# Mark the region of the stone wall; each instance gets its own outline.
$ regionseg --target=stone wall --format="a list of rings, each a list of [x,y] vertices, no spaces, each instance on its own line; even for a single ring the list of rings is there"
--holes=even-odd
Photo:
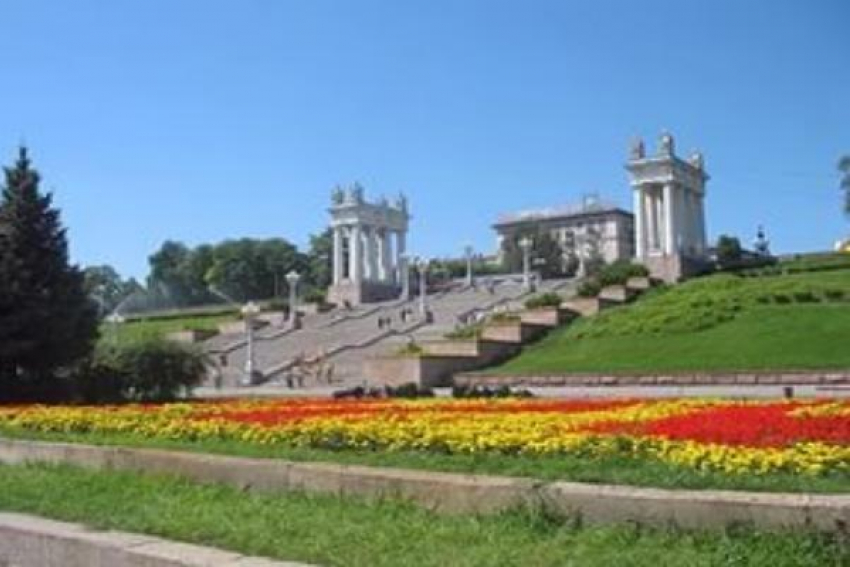
[[[782,494],[704,490],[680,490],[543,481],[537,479],[433,472],[366,466],[294,462],[277,459],[244,458],[148,449],[93,446],[0,439],[0,462],[11,464],[30,462],[64,463],[99,470],[105,469],[174,474],[196,481],[221,483],[253,491],[302,491],[355,496],[375,499],[400,498],[439,512],[472,514],[495,513],[520,507],[535,509],[559,517],[576,518],[589,523],[637,523],[667,528],[673,526],[696,529],[717,528],[744,523],[762,529],[810,529],[845,533],[850,521],[850,495]],[[8,541],[0,528],[0,551]],[[0,553],[0,558],[15,563],[15,556]],[[55,564],[64,567],[78,567],[75,562]],[[229,565],[209,561],[203,565]],[[124,563],[105,563],[117,567]]]
[[[494,386],[503,385],[526,386],[648,386],[731,385],[829,385],[850,384],[850,372],[815,372],[792,373],[780,372],[745,373],[694,373],[647,375],[575,374],[545,375],[526,375],[510,376],[491,374],[485,372],[460,374],[453,376],[456,385],[483,385]]]

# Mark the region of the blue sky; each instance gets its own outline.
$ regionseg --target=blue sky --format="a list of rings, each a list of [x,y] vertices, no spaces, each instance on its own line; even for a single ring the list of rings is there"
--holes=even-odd
[[[408,193],[414,217],[410,239],[412,251],[432,255],[457,254],[467,240],[483,251],[495,246],[490,224],[500,212],[572,202],[593,191],[630,208],[631,199],[623,164],[631,136],[644,135],[652,149],[662,128],[674,132],[680,153],[701,148],[711,175],[706,206],[709,237],[732,232],[750,242],[758,223],[764,223],[777,252],[824,249],[850,229],[840,210],[836,161],[850,150],[850,1],[557,1],[387,0],[383,1],[185,0],[3,0],[0,39],[0,161],[10,163],[20,140],[25,140],[68,225],[73,258],[82,264],[111,263],[126,275],[145,276],[148,256],[167,238],[194,244],[244,236],[282,236],[300,244],[326,224],[329,193],[334,184],[361,181],[369,195]]]

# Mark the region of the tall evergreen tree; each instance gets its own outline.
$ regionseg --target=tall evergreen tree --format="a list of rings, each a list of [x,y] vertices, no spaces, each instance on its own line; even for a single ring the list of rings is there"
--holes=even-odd
[[[96,308],[85,292],[83,274],[77,267],[69,264],[67,240],[58,209],[52,207],[52,195],[39,192],[39,173],[31,168],[26,148],[22,147],[14,167],[5,168],[5,183],[0,201],[0,397],[31,388],[35,384],[49,384],[58,369],[69,366],[89,353],[97,336]]]

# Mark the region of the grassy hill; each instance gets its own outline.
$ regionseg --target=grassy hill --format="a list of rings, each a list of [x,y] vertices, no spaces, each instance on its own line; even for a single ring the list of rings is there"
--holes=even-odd
[[[696,279],[678,286],[655,290],[636,303],[612,309],[555,332],[539,343],[526,349],[521,355],[495,370],[499,372],[533,374],[583,372],[642,373],[690,371],[850,369],[850,269],[776,274],[776,269],[754,277],[719,275]]]

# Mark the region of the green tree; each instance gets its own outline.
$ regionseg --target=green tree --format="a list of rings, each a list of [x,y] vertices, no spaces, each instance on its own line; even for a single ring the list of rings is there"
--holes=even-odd
[[[308,270],[307,279],[308,283],[318,289],[323,290],[332,284],[332,269],[333,243],[332,230],[329,228],[324,231],[310,236],[310,243],[307,255]]]
[[[741,260],[742,256],[742,248],[739,239],[736,237],[724,234],[718,238],[716,250],[717,260],[718,264],[722,267],[733,265]]]
[[[171,303],[174,307],[191,304],[191,288],[186,277],[186,268],[191,252],[187,246],[179,242],[166,240],[156,252],[149,257],[150,273],[147,286],[151,293],[161,297],[162,303]]]
[[[97,309],[86,293],[82,271],[69,263],[66,233],[61,224],[59,210],[52,206],[52,194],[42,194],[39,189],[40,175],[31,165],[26,148],[21,147],[16,165],[5,169],[5,183],[0,201],[0,383],[0,392],[11,395],[25,393],[44,396],[56,383],[57,371],[72,365],[90,353],[97,336]]]
[[[84,287],[88,295],[98,304],[101,314],[111,312],[128,296],[139,289],[138,284],[133,280],[124,281],[116,270],[111,265],[99,265],[95,266],[88,266],[83,270],[84,280]]]
[[[292,244],[283,239],[258,240],[245,238],[245,239],[225,241],[215,246],[213,263],[208,272],[207,279],[210,284],[237,300],[242,301],[272,297],[285,289],[285,275],[292,269],[304,275],[306,266],[306,259]]]
[[[532,269],[539,271],[544,278],[562,277],[565,272],[565,262],[564,251],[560,243],[548,232],[541,232],[534,240],[534,245],[531,252],[532,260]]]
[[[840,187],[844,194],[844,212],[850,216],[850,155],[845,155],[839,160],[838,169],[841,174]]]

